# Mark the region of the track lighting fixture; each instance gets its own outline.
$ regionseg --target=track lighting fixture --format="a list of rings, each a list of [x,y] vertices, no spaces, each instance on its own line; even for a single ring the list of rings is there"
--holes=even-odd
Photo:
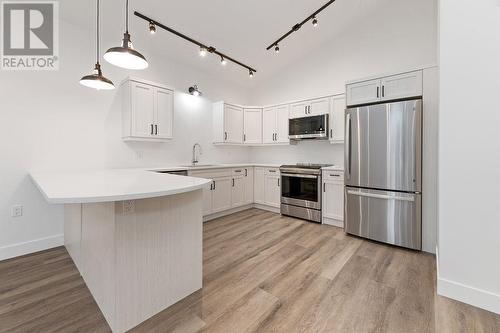
[[[313,13],[306,18],[302,21],[302,22],[294,24],[290,30],[278,39],[267,47],[266,50],[269,50],[274,47],[276,52],[278,52],[279,51],[278,44],[279,43],[292,34],[297,31],[306,23],[310,21],[311,21],[313,27],[317,27],[318,25],[318,20],[316,16],[325,9],[333,3],[336,1],[334,0],[329,0],[329,1]]]
[[[155,28],[160,28],[181,38],[199,47],[199,54],[202,58],[210,54],[214,54],[219,56],[221,65],[224,66],[229,62],[236,64],[248,70],[251,76],[257,71],[253,68],[223,53],[218,51],[215,47],[211,46],[206,46],[210,44],[200,42],[190,37],[167,26],[156,20],[136,11],[135,10],[134,15],[144,20],[150,24],[155,26]]]
[[[133,46],[128,29],[128,14],[129,0],[126,0],[126,31],[125,31],[121,46],[110,48],[104,55],[104,59],[110,63],[116,66],[128,69],[144,69],[148,67],[148,63],[143,55],[134,49]]]
[[[199,54],[201,57],[205,57],[207,54],[207,50],[206,48],[202,46],[201,48],[200,46]]]
[[[85,76],[80,79],[80,84],[92,88],[99,90],[111,90],[115,88],[115,87],[112,81],[103,76],[102,73],[101,66],[99,62],[99,40],[100,36],[99,31],[100,21],[99,23],[100,2],[101,1],[97,0],[97,18],[96,41],[96,62],[93,74]]]
[[[150,22],[149,27],[149,31],[151,34],[155,34],[156,32],[156,25],[152,22]]]
[[[202,94],[203,93],[199,90],[197,85],[192,85],[194,86],[189,87],[188,91],[189,93],[190,94],[194,96],[201,96]]]
[[[249,77],[252,78],[254,77],[254,72],[251,70],[249,70]]]
[[[274,51],[275,49],[275,53],[279,53],[280,49],[278,45],[276,44]]]

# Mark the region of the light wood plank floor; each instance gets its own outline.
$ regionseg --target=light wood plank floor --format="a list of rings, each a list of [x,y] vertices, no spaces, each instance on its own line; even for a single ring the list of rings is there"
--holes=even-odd
[[[131,332],[371,332],[500,332],[500,316],[435,295],[435,258],[430,255],[396,248],[347,236],[340,229],[314,224],[256,209],[252,209],[205,223],[204,228],[204,288],[140,325]],[[110,332],[108,326],[65,249],[62,247],[6,261],[0,262],[0,332]]]

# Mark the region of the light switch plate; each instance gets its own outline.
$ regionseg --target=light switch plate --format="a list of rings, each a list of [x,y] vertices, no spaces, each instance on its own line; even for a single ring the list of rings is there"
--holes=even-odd
[[[11,211],[11,216],[14,217],[21,217],[23,214],[23,206],[21,205],[13,205]]]
[[[128,201],[123,201],[123,214],[127,215],[129,214],[133,214],[135,211],[135,204],[133,200],[126,200]]]

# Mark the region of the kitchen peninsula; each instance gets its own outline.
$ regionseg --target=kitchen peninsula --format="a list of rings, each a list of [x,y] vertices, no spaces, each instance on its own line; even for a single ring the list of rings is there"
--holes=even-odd
[[[211,180],[205,179],[157,173],[144,170],[130,170],[125,169],[67,173],[35,173],[30,176],[49,203],[64,204],[64,242],[66,247],[113,332],[125,332],[202,287],[202,190]]]

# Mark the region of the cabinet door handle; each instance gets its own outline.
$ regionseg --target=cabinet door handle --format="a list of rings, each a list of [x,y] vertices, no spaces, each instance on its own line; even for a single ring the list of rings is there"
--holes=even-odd
[[[385,87],[383,84],[382,89],[382,97],[385,97]]]
[[[338,174],[330,174],[331,177],[340,177],[340,175]]]
[[[278,187],[280,187],[280,178],[278,178]]]
[[[308,108],[308,112],[310,115],[311,111],[311,107],[309,104]]]
[[[273,173],[277,172],[275,171],[277,170],[268,170],[268,172]]]
[[[236,186],[235,185],[235,180],[233,177],[232,182],[232,187]]]
[[[323,192],[326,193],[326,183],[323,183]]]
[[[330,137],[333,138],[333,129],[330,129]]]
[[[227,132],[224,132],[224,140],[227,141],[228,137],[228,136]]]
[[[158,135],[158,126],[156,123],[155,128],[155,135]]]
[[[305,114],[307,114],[307,106],[305,106]]]
[[[216,188],[216,183],[217,182],[213,181],[213,190],[217,189]]]
[[[211,192],[213,189],[213,183],[211,183],[210,188]]]
[[[154,127],[152,123],[151,126],[151,135],[155,134],[154,133],[153,128]]]
[[[377,90],[376,97],[379,98],[379,89],[380,89],[377,85]]]
[[[246,134],[243,134],[243,141],[246,142]]]
[[[245,177],[249,176],[248,175],[248,171],[249,170],[245,169]]]

